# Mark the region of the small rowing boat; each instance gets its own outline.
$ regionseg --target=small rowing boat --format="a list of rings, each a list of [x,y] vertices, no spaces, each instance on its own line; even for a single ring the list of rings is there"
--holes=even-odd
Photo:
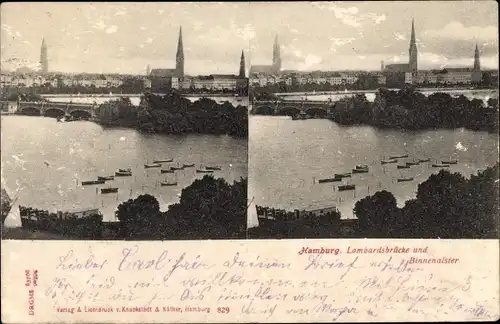
[[[399,162],[395,159],[391,159],[393,160],[383,160],[382,159],[381,164],[388,164],[395,163]]]
[[[447,164],[432,164],[432,167],[448,167],[451,165]]]
[[[178,183],[176,182],[161,182],[161,186],[177,186]]]
[[[101,194],[114,193],[118,192],[118,188],[101,188]]]
[[[406,162],[406,165],[409,166],[414,166],[419,165],[419,162]]]
[[[215,171],[211,170],[201,170],[197,169],[196,172],[197,173],[212,173]]]
[[[173,162],[173,159],[166,159],[162,160],[155,160],[152,162],[156,164],[161,163],[168,163]]]
[[[94,180],[90,181],[82,181],[81,184],[84,185],[90,185],[103,184],[106,182],[103,180]]]
[[[117,171],[119,172],[115,172],[115,176],[132,176],[132,172],[128,171]]]
[[[98,176],[98,178],[97,176],[98,180],[108,181],[110,180],[114,180],[114,176]]]
[[[368,173],[369,171],[369,169],[367,168],[355,168],[357,169],[352,169],[352,173]]]
[[[345,173],[341,174],[334,174],[334,177],[337,178],[346,178],[351,177],[351,174],[349,173]]]
[[[397,169],[409,169],[410,167],[410,165],[397,165]]]
[[[183,168],[194,167],[195,166],[194,162],[193,164],[183,164]]]
[[[446,164],[450,165],[452,164],[456,164],[459,162],[456,160],[451,160],[449,161],[441,161],[442,164]]]
[[[176,171],[169,169],[161,169],[161,173],[163,174],[164,173],[173,173]]]
[[[412,181],[415,179],[412,177],[409,177],[405,178],[398,178],[397,181],[399,182],[403,182]]]
[[[118,169],[118,172],[131,172],[131,168],[126,168],[128,169]]]
[[[161,164],[145,164],[144,167],[147,168],[154,168],[161,167]]]
[[[355,185],[351,184],[347,185],[339,185],[338,188],[339,191],[353,190],[355,189]]]
[[[336,177],[332,178],[320,179],[319,178],[318,183],[322,183],[335,182],[342,181],[342,177]]]
[[[205,169],[208,170],[220,171],[221,169],[221,167],[215,166],[206,166]]]
[[[430,162],[431,161],[429,157],[428,159],[420,159],[418,160],[420,164],[421,163]]]
[[[410,155],[406,154],[404,155],[392,156],[388,158],[392,160],[393,159],[406,158]]]

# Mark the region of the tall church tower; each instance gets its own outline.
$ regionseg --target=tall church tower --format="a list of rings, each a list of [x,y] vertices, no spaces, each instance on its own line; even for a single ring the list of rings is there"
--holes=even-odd
[[[41,51],[40,57],[41,73],[46,74],[48,73],[48,65],[47,46],[44,38],[42,38]]]
[[[477,42],[476,44],[474,58],[474,65],[473,70],[474,72],[478,72],[481,71],[480,64],[480,57]]]
[[[273,50],[273,60],[272,65],[275,73],[279,73],[281,70],[281,62],[280,47],[278,41],[278,36],[276,36],[275,39]]]
[[[183,51],[182,32],[182,25],[179,30],[179,34],[177,50],[176,57],[176,68],[177,76],[182,79],[184,76],[184,55]]]
[[[414,21],[412,18],[412,24],[411,37],[409,51],[409,65],[408,63],[409,72],[417,72],[418,66],[417,62],[418,60],[418,52],[416,44],[415,30],[414,25]]]
[[[245,60],[244,51],[242,50],[240,61],[239,77],[241,78],[245,78],[246,75],[245,70]]]

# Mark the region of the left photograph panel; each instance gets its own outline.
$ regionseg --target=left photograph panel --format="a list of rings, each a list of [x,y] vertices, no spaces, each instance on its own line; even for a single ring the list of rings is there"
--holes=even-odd
[[[244,5],[237,9],[229,3],[7,3],[1,7],[1,170],[2,239],[53,240],[159,240],[240,239],[246,238],[247,196],[248,89],[245,55],[249,42],[244,21],[217,19],[222,13],[244,17]]]

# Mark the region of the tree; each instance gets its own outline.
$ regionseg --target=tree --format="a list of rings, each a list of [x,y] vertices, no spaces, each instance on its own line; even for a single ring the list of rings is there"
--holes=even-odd
[[[152,231],[157,229],[158,221],[161,217],[158,200],[154,197],[148,194],[138,196],[136,199],[131,199],[119,205],[115,214],[121,224],[122,237],[135,238],[148,237]]]
[[[354,212],[359,221],[360,230],[366,233],[371,233],[371,237],[388,237],[395,223],[394,219],[398,216],[396,214],[398,211],[397,202],[393,194],[384,190],[375,193],[373,196],[366,197],[355,203]]]

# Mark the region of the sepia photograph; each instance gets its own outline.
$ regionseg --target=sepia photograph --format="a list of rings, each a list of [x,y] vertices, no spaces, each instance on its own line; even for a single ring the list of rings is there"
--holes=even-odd
[[[245,238],[247,211],[248,80],[245,55],[248,47],[244,8],[230,3],[199,3],[8,3],[1,6],[1,159],[2,239],[162,240],[181,239],[220,239]],[[218,16],[225,13],[232,19],[220,20]]]
[[[499,43],[497,1],[470,1],[110,2],[6,2],[0,6],[0,143],[1,277],[1,323],[346,323],[498,321],[500,317],[499,112]]]
[[[419,2],[394,2],[304,3],[260,3],[252,5],[255,33],[250,49],[249,186],[248,234],[250,239],[319,238],[499,238],[498,195],[499,164],[498,159],[498,4],[490,1],[469,2],[431,1]]]

